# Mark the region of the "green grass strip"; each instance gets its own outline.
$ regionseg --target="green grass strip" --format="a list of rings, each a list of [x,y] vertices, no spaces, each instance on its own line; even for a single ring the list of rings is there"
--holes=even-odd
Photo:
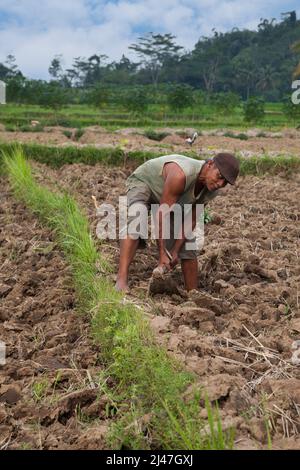
[[[200,419],[200,393],[192,393],[192,397],[188,399],[183,398],[184,391],[195,382],[195,376],[184,371],[181,365],[167,355],[166,350],[157,344],[153,333],[142,312],[130,303],[125,303],[121,295],[116,292],[106,276],[98,273],[107,271],[105,260],[98,254],[89,230],[88,222],[72,198],[68,194],[53,193],[36,182],[30,166],[25,159],[21,149],[16,149],[11,156],[3,155],[5,167],[11,185],[17,197],[21,200],[48,226],[55,231],[57,239],[72,269],[77,298],[82,311],[90,314],[93,334],[101,349],[101,358],[106,371],[101,378],[102,387],[110,397],[117,418],[109,434],[109,444],[112,448],[139,449],[224,449],[232,446],[232,437],[223,434],[218,414],[208,408],[210,429],[219,431],[203,434],[204,423]],[[114,386],[104,386],[109,377]]]
[[[34,144],[0,143],[0,172],[1,170],[1,151],[4,153],[10,153],[17,148],[21,148],[27,157],[55,168],[58,168],[66,164],[81,163],[89,165],[93,165],[100,163],[113,166],[127,164],[138,165],[149,159],[160,156],[164,153],[157,153],[146,151],[135,151],[125,152],[121,147],[111,148],[79,147],[74,146],[62,147],[49,146]],[[266,156],[256,157],[242,158],[237,155],[240,161],[241,169],[241,175],[257,175],[286,173],[288,174],[294,171],[300,172],[300,157],[283,155],[275,157]],[[199,158],[195,152],[188,151],[185,155],[195,158]],[[168,149],[164,154],[171,153]]]

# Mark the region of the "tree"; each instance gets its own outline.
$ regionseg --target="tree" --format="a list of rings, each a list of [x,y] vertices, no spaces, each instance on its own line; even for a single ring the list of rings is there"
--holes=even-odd
[[[76,70],[74,69],[66,69],[66,77],[71,86],[75,86],[78,79],[78,74]]]
[[[183,84],[175,84],[171,89],[167,97],[167,101],[171,109],[178,111],[191,106],[194,104],[193,94],[193,90],[190,86]]]
[[[283,13],[281,13],[281,17],[282,17],[284,21],[286,21],[293,27],[297,26],[296,25],[297,19],[297,15],[295,10],[292,11]]]
[[[127,84],[132,84],[133,80],[136,81],[136,77],[135,75],[139,64],[132,62],[126,57],[123,54],[121,60],[118,62],[113,62],[107,65],[106,69],[103,72],[103,80],[106,83],[111,83],[123,85],[123,86]]]
[[[243,107],[244,115],[244,120],[248,122],[259,122],[263,120],[265,116],[265,101],[260,98],[252,97],[245,103],[244,104],[244,109]]]
[[[11,78],[7,83],[7,87],[6,91],[7,97],[7,102],[11,102],[18,103],[22,102],[24,99],[24,94],[26,85],[26,81],[24,77],[22,76],[18,75],[16,76]]]
[[[61,61],[62,61],[62,57],[61,55],[57,55],[52,61],[48,70],[50,75],[56,80],[60,80],[61,79],[63,75],[63,71]]]
[[[216,107],[217,111],[221,113],[222,114],[228,114],[233,112],[236,107],[240,105],[240,97],[236,94],[232,92],[227,92],[229,93],[219,93],[215,95],[212,96],[212,102]]]
[[[89,90],[86,101],[89,104],[96,107],[100,107],[107,103],[107,102],[109,98],[109,90],[104,86],[100,84],[96,85],[96,86]]]
[[[169,33],[161,35],[151,32],[146,35],[138,38],[140,43],[130,45],[128,48],[136,52],[141,59],[141,62],[150,73],[153,85],[157,86],[159,78],[160,69],[167,60],[173,56],[177,55],[182,48],[181,46],[175,44],[174,39],[176,37]]]
[[[261,18],[260,21],[261,21],[258,25],[258,35],[264,40],[262,41],[267,41],[271,40],[272,42],[272,38],[274,29],[274,24],[276,21],[275,17],[270,20]]]
[[[291,101],[291,97],[290,96],[286,96],[283,100],[282,106],[282,110],[285,115],[294,122],[294,125],[300,121],[300,105],[295,104]]]
[[[47,107],[51,108],[56,111],[65,106],[67,102],[67,98],[65,93],[63,89],[58,85],[54,82],[53,82],[49,84],[48,84],[46,88],[42,93],[39,99],[39,104],[45,107]]]
[[[245,49],[233,59],[232,63],[234,68],[235,83],[240,85],[243,90],[243,96],[248,100],[250,96],[251,90],[254,90],[257,82],[258,77],[258,73],[259,68],[256,62],[256,58],[252,56],[251,48]]]
[[[0,79],[3,80],[8,81],[13,78],[18,76],[23,77],[22,73],[20,72],[16,63],[16,60],[14,56],[10,54],[11,55],[8,55],[4,64],[0,62]]]
[[[91,86],[100,81],[102,77],[102,72],[104,68],[101,64],[108,58],[106,55],[101,54],[99,55],[95,54],[86,59],[87,58],[77,57],[75,58],[73,64],[73,68],[67,70],[67,77],[72,84],[76,86],[82,87],[86,87]]]
[[[0,63],[0,80],[7,80],[5,79],[9,76],[10,72],[10,69],[4,65],[5,64]]]
[[[216,39],[220,36],[215,32],[213,38],[205,37],[195,45],[195,48],[192,54],[192,60],[195,60],[199,73],[203,80],[205,88],[208,93],[212,93],[218,80],[218,76],[221,63],[223,58],[222,50],[218,47]]]
[[[145,92],[144,87],[135,87],[125,92],[121,98],[121,103],[127,110],[138,114],[146,111],[147,107],[148,107],[149,101],[147,94]]]
[[[277,75],[275,70],[274,69],[271,65],[267,64],[266,66],[261,68],[259,72],[258,80],[256,85],[258,90],[264,91],[268,90],[272,90],[275,86],[275,80]]]
[[[5,63],[10,72],[10,76],[16,76],[18,73],[18,67],[16,63],[16,59],[14,55],[10,54],[9,54],[6,59]]]
[[[101,64],[105,62],[107,60],[108,56],[101,54],[99,55],[95,54],[88,58],[86,71],[86,75],[84,81],[84,86],[88,86],[92,85],[101,80],[102,76],[102,72],[103,68]]]
[[[300,41],[298,41],[294,43],[291,48],[292,48],[292,51],[296,53],[300,53]],[[294,69],[293,77],[296,78],[300,76],[300,62],[299,62],[295,70]]]

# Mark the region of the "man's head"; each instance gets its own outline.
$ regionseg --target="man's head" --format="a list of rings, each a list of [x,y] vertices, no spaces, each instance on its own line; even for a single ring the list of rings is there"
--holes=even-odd
[[[200,172],[200,178],[207,187],[209,191],[213,191],[221,188],[226,186],[227,183],[233,185],[238,177],[239,171],[239,161],[232,154],[228,153],[218,153],[214,158],[207,161],[203,168],[203,171]]]

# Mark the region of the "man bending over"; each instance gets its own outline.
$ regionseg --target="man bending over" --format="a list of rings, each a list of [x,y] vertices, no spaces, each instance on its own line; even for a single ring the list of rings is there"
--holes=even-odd
[[[196,225],[196,204],[205,204],[217,195],[219,189],[225,187],[227,183],[233,185],[239,173],[239,162],[231,153],[221,153],[206,161],[193,159],[182,155],[169,155],[152,159],[137,168],[129,177],[126,182],[127,190],[127,202],[128,210],[134,204],[138,203],[150,209],[151,204],[159,204],[156,219],[158,230],[157,240],[159,255],[158,267],[163,272],[170,271],[180,259],[186,290],[196,289],[198,285],[198,274],[197,251],[187,249],[187,235],[183,230],[175,237],[175,233],[168,239],[164,239],[162,227],[164,218],[167,214],[166,208],[171,209],[174,204],[184,205],[189,203],[192,207],[192,231]],[[124,239],[120,239],[120,254],[119,267],[116,285],[118,291],[128,291],[128,277],[129,267],[134,258],[137,248],[145,242],[142,238],[138,238],[127,235]]]

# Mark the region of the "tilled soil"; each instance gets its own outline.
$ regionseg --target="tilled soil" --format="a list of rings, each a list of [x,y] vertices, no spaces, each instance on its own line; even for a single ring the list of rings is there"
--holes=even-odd
[[[75,311],[75,300],[70,272],[51,234],[39,225],[36,218],[21,204],[16,202],[11,194],[7,183],[1,178],[0,197],[0,340],[6,343],[6,365],[0,366],[0,449],[103,449],[108,420],[106,416],[108,401],[98,387],[100,368],[99,362],[99,351],[89,336],[89,321]]]
[[[35,143],[47,145],[67,146],[72,145],[81,147],[89,145],[93,145],[98,148],[105,147],[122,147],[126,151],[142,150],[158,153],[184,153],[192,148],[185,141],[196,130],[191,128],[181,129],[166,128],[157,130],[169,134],[159,142],[148,138],[143,134],[143,130],[132,128],[110,132],[98,126],[87,127],[82,137],[77,141],[73,138],[69,138],[64,135],[66,128],[56,127],[50,127],[41,132],[6,132],[0,123],[0,140],[4,142],[11,142],[16,141],[26,143]],[[199,155],[214,155],[219,152],[225,151],[238,152],[245,157],[250,157],[254,155],[262,156],[267,154],[271,156],[284,155],[292,155],[299,156],[300,131],[295,129],[285,129],[280,132],[270,132],[259,129],[251,129],[241,132],[248,137],[248,141],[237,138],[242,133],[235,130],[230,132],[235,138],[228,136],[228,130],[216,129],[202,132],[193,145],[192,149]],[[77,129],[67,129],[73,135]]]
[[[198,377],[199,389],[205,388],[211,401],[218,400],[224,428],[236,428],[235,447],[240,449],[267,448],[268,432],[271,436],[273,449],[300,448],[300,360],[300,309],[299,219],[300,175],[294,175],[288,179],[284,176],[240,178],[236,187],[225,187],[223,194],[211,203],[211,212],[219,217],[206,227],[205,245],[199,257],[199,290],[185,295],[179,267],[171,275],[172,282],[167,281],[158,286],[155,296],[146,297],[148,282],[157,259],[155,245],[139,252],[131,268],[131,299],[145,308],[152,317],[151,323],[160,341]],[[95,234],[97,218],[91,195],[95,196],[98,202],[108,202],[116,204],[120,195],[124,194],[125,179],[131,170],[118,168],[109,169],[99,165],[94,167],[78,164],[66,166],[55,171],[36,164],[40,172],[40,180],[53,186],[54,181],[71,192],[85,209]],[[99,242],[99,249],[118,267],[118,242]]]

